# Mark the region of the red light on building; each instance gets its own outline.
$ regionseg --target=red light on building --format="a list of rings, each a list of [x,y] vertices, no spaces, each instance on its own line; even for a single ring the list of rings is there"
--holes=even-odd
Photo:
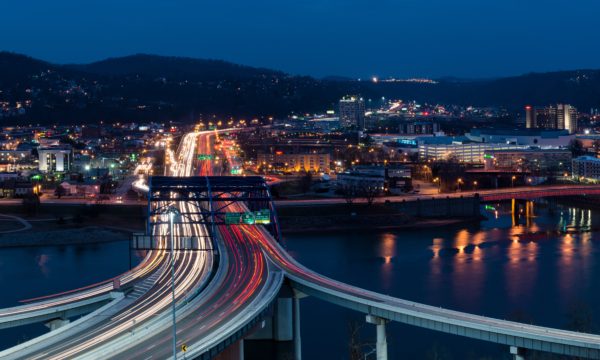
[[[527,110],[531,110],[532,107],[530,105],[526,105],[528,106],[525,106],[526,111]]]

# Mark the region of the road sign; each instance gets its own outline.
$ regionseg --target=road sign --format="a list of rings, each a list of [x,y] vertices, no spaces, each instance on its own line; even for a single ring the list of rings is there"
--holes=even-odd
[[[225,223],[228,224],[241,224],[242,222],[241,218],[244,213],[234,212],[230,212],[225,214]]]
[[[199,159],[197,160],[201,160],[203,161],[208,160],[212,160],[212,155],[210,154],[199,154],[197,158]]]
[[[259,224],[270,224],[270,210],[265,209],[254,212],[231,212],[225,214],[225,223],[229,225],[240,224],[250,225]]]
[[[181,351],[185,353],[186,351],[187,353],[187,349],[188,349],[186,344],[182,344],[181,349]]]
[[[258,224],[270,224],[271,220],[270,214],[270,210],[266,209],[261,209],[263,210],[256,211],[254,215],[255,215],[255,223]]]
[[[242,216],[242,223],[244,224],[251,225],[255,224],[255,218],[254,213],[250,212],[246,213],[243,213]]]

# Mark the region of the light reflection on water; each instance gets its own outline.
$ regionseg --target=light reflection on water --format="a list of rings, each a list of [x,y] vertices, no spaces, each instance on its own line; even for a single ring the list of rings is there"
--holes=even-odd
[[[490,219],[478,223],[440,228],[357,233],[351,231],[332,234],[312,234],[291,236],[286,241],[296,257],[307,266],[328,276],[365,288],[409,300],[497,318],[519,320],[545,326],[564,328],[568,325],[568,310],[574,302],[581,300],[596,314],[600,314],[600,293],[594,288],[600,277],[600,264],[595,260],[600,251],[596,241],[600,240],[600,211],[575,208],[550,202],[514,203],[518,217],[512,217],[512,203],[495,204],[485,215]],[[392,323],[389,328],[389,351],[397,354],[391,358],[424,358],[434,344],[442,344],[457,358],[480,358],[471,353],[496,359],[499,351],[497,346]],[[334,356],[347,352],[348,337],[343,324],[347,316],[361,321],[362,315],[325,304],[317,300],[308,300],[303,308],[303,324],[320,328],[328,334],[327,341],[322,343],[322,336],[308,334],[305,338],[308,358],[348,358]],[[329,316],[338,317],[324,326],[322,315],[325,307]],[[600,315],[592,320],[596,325],[600,324]],[[322,350],[331,347],[329,352]]]

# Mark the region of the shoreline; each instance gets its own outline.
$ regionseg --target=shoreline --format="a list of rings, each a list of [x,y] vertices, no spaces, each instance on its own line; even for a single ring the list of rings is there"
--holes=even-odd
[[[290,228],[282,228],[281,231],[283,235],[288,234],[296,234],[322,232],[353,231],[387,230],[413,230],[433,227],[440,228],[447,226],[479,222],[483,218],[456,218],[454,219],[424,219],[408,224],[388,225],[372,226],[374,225],[350,226],[324,227]]]
[[[7,236],[0,235],[0,249],[19,248],[61,246],[86,245],[110,243],[130,240],[129,235],[132,231],[123,228],[119,228],[98,226],[86,226],[86,227],[66,229],[62,230],[45,231],[35,232],[37,231],[19,233],[19,237],[14,234]],[[129,236],[118,236],[126,234]]]

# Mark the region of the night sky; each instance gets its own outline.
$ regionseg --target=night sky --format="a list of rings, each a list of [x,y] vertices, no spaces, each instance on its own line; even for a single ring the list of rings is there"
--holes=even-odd
[[[356,77],[385,76],[409,77],[414,76],[433,77],[450,76],[473,78],[515,75],[533,71],[548,71],[587,68],[600,68],[600,36],[597,19],[600,14],[600,0],[590,0],[292,0],[55,0],[3,0],[0,5],[0,49],[22,53],[57,63],[89,62],[109,57],[141,53],[221,59],[243,64],[272,68],[292,73],[319,76],[335,75]]]

